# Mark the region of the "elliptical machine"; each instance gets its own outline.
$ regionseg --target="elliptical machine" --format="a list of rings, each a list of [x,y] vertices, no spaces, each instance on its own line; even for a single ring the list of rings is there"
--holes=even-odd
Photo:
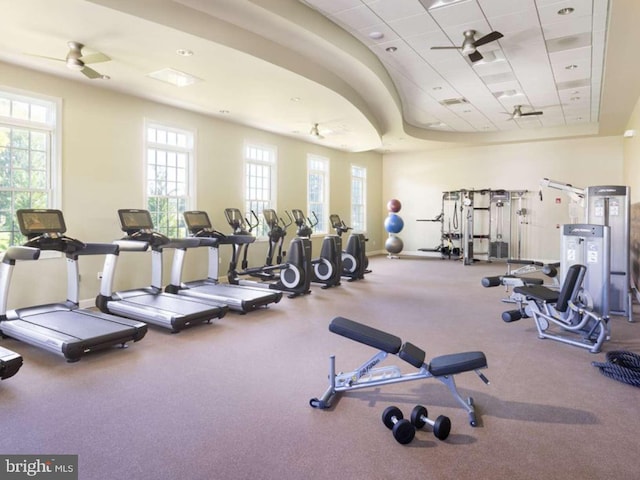
[[[363,279],[365,274],[371,272],[368,268],[368,258],[366,255],[366,236],[362,233],[351,233],[348,238],[346,248],[342,253],[342,276],[349,278],[349,282],[357,280]],[[340,218],[338,214],[332,214],[330,217],[331,226],[335,229],[338,236],[340,236],[353,228],[347,226]]]
[[[267,257],[267,265],[259,267],[248,267],[248,246],[256,240],[251,233],[258,223],[251,224],[237,208],[226,208],[225,213],[226,219],[233,231],[233,243],[232,256],[229,267],[228,280],[230,284],[252,286],[290,292],[289,298],[310,293],[311,271],[311,244],[309,238],[296,238],[292,239],[286,261],[282,263],[272,264],[274,247],[278,242],[282,243],[286,229],[269,235],[269,251]],[[279,220],[275,211],[271,209],[266,209],[263,213],[268,220],[266,224],[279,224]],[[261,281],[242,279],[243,276],[251,276],[261,279]],[[277,259],[281,260],[283,253],[279,248]],[[242,256],[241,270],[238,270],[238,262]],[[257,215],[252,211],[253,217],[258,220]]]
[[[324,285],[320,288],[324,289],[341,284],[342,264],[342,241],[340,236],[336,235],[328,235],[323,238],[321,248],[320,257],[311,260],[313,268],[311,281]],[[314,228],[318,223],[318,219],[314,211],[312,212],[315,222],[306,216],[301,209],[294,209],[290,212],[286,211],[287,216],[297,227],[296,236],[301,237],[310,238]]]

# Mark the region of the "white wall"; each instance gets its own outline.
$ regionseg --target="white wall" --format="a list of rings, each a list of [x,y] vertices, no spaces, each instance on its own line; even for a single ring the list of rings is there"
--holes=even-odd
[[[431,151],[417,154],[389,154],[384,157],[383,203],[392,198],[400,199],[403,207],[400,213],[406,226],[399,235],[403,240],[405,253],[412,253],[423,247],[432,247],[440,242],[440,223],[417,222],[417,219],[434,218],[442,209],[442,191],[464,189],[486,189],[529,190],[529,206],[531,213],[528,224],[523,229],[524,243],[522,257],[548,260],[557,259],[559,255],[559,230],[556,225],[569,223],[568,197],[562,191],[546,188],[542,190],[543,202],[538,199],[539,181],[546,177],[582,188],[590,185],[625,184],[623,173],[623,137],[593,137],[575,139],[470,147]],[[383,215],[387,214],[383,204]]]
[[[229,228],[222,213],[226,207],[243,208],[243,187],[242,147],[245,140],[275,145],[278,150],[278,210],[283,216],[285,209],[300,208],[306,211],[306,157],[309,152],[330,158],[330,212],[339,214],[348,224],[350,217],[350,164],[355,163],[368,168],[368,224],[373,228],[368,234],[373,248],[381,246],[382,232],[376,226],[381,224],[382,156],[376,153],[351,154],[273,134],[107,90],[86,82],[76,82],[0,63],[0,85],[59,98],[63,100],[62,179],[62,206],[69,235],[87,242],[109,242],[122,236],[117,217],[118,208],[144,208],[143,173],[144,157],[143,140],[144,118],[197,131],[197,201],[194,207],[208,212],[215,227],[224,232]],[[66,296],[66,284],[63,258],[36,262],[21,262],[15,270],[8,308],[63,300]],[[149,256],[123,252],[118,265],[116,290],[149,285]],[[81,258],[81,299],[93,299],[99,291],[97,272],[102,270],[102,257]],[[206,249],[188,254],[185,281],[206,276]],[[253,265],[264,263],[266,246],[262,243],[253,248]],[[230,250],[222,250],[221,275],[226,272]],[[319,254],[320,239],[314,239],[314,254]],[[165,267],[165,284],[169,272]]]

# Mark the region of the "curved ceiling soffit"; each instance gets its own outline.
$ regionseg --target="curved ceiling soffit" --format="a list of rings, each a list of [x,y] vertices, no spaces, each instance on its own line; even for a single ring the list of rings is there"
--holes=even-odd
[[[277,31],[293,44],[290,33],[300,28],[292,20],[270,13],[272,9],[265,11],[262,7],[235,0],[226,4],[224,9],[211,7],[212,12],[205,9],[207,2],[187,0],[156,0],[163,8],[146,9],[142,2],[131,2],[127,0],[88,0],[94,3],[148,20],[208,40],[251,56],[282,68],[307,79],[329,90],[342,98],[361,113],[377,138],[377,145],[371,145],[370,149],[380,148],[383,136],[388,130],[390,123],[378,112],[369,107],[371,102],[365,99],[360,85],[355,86],[321,63],[310,61],[309,52],[301,52],[272,39]],[[304,7],[310,13],[317,15],[317,20],[329,24],[334,28],[334,32],[350,37],[347,33],[318,13],[300,4],[296,1],[292,5]],[[350,57],[350,68],[353,68],[353,58]],[[336,55],[336,51],[332,51],[329,55]],[[279,5],[288,2],[274,2]],[[343,55],[342,50],[336,49]]]

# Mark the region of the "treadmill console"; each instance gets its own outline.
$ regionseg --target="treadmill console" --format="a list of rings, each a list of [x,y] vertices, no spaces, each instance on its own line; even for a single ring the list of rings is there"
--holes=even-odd
[[[45,209],[19,209],[16,213],[21,233],[28,238],[44,235],[54,236],[62,234],[67,230],[61,210]]]
[[[121,225],[121,229],[128,234],[135,233],[139,231],[153,231],[154,227],[150,213],[146,210],[130,209],[119,209],[118,213]]]
[[[60,210],[50,209],[20,209],[16,213],[21,232],[29,239],[23,246],[38,248],[41,250],[50,250],[63,252],[68,254],[72,254],[84,249],[87,246],[81,241],[65,236],[66,228],[63,215]]]
[[[120,209],[118,212],[122,231],[126,232],[127,236],[126,240],[135,240],[147,242],[154,247],[168,244],[171,240],[161,233],[154,231],[154,227],[150,212],[148,210],[134,209]]]
[[[205,211],[186,211],[183,215],[188,229],[194,237],[207,238],[213,238],[223,242],[227,240],[227,236],[213,228],[208,215]]]
[[[203,211],[185,211],[184,214],[184,219],[186,224],[189,231],[195,235],[199,232],[205,230],[210,230],[212,226],[207,213]]]

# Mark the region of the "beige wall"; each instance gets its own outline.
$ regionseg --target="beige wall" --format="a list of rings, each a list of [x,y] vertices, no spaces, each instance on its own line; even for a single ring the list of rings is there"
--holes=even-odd
[[[631,187],[631,204],[640,202],[640,98],[635,106],[631,117],[627,125],[627,129],[636,131],[633,137],[624,138],[624,173],[625,183]]]
[[[417,222],[417,219],[433,218],[442,210],[442,191],[464,189],[488,189],[529,190],[528,208],[531,213],[528,224],[523,227],[523,257],[548,260],[557,259],[559,254],[559,230],[556,225],[569,223],[568,197],[560,190],[546,188],[542,190],[543,201],[538,200],[539,182],[544,177],[583,188],[590,185],[623,184],[623,137],[593,137],[589,138],[470,147],[431,151],[418,154],[391,154],[384,157],[384,173],[383,202],[393,197],[401,200],[403,207],[400,213],[405,223],[405,228],[400,234],[405,246],[405,252],[412,253],[422,247],[432,247],[440,243],[440,223]]]
[[[340,214],[348,224],[350,217],[350,165],[354,163],[368,168],[368,218],[370,246],[374,248],[382,242],[381,222],[382,157],[375,153],[351,154],[296,140],[114,92],[88,84],[45,75],[0,63],[0,77],[2,85],[30,92],[61,98],[63,102],[62,177],[62,204],[69,235],[87,242],[109,242],[121,236],[116,210],[120,208],[144,208],[143,173],[143,126],[146,119],[195,130],[197,137],[197,204],[193,207],[208,211],[216,228],[224,232],[229,231],[223,213],[225,207],[243,207],[242,147],[245,140],[274,145],[278,148],[278,180],[277,207],[282,216],[285,209],[300,208],[306,210],[306,154],[313,153],[330,158],[330,212]],[[21,262],[15,270],[9,301],[9,308],[64,299],[66,294],[64,259],[53,259],[36,262]],[[149,281],[149,256],[124,252],[119,259],[116,288],[121,289],[147,285]],[[81,299],[93,299],[100,288],[96,273],[102,270],[102,258],[81,258]],[[206,248],[189,253],[185,281],[205,276]],[[266,251],[265,244],[254,247],[252,258],[254,264],[263,263]],[[221,275],[226,272],[230,250],[222,249]],[[320,239],[314,239],[314,254],[319,253]],[[168,281],[169,263],[165,262],[165,281]]]
[[[632,281],[635,286],[640,285],[640,99],[639,99],[627,124],[627,129],[635,131],[635,136],[624,138],[624,175],[625,181],[631,188],[631,233],[630,244]]]

